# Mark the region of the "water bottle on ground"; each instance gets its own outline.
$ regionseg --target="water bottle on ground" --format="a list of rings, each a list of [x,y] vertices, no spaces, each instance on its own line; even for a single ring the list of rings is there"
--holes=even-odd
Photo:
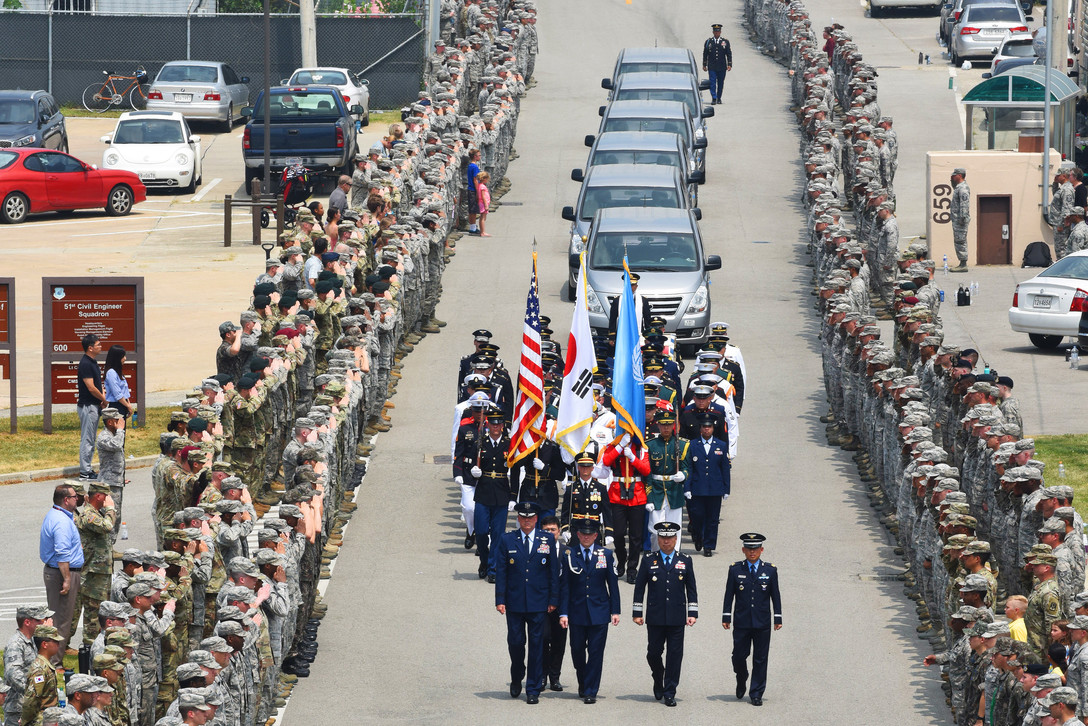
[[[945,275],[949,275],[949,268],[948,259],[947,255],[943,255],[943,270]]]
[[[1078,346],[1074,345],[1070,353],[1069,362],[1070,360],[1070,368],[1075,369],[1079,369],[1079,350]]]
[[[119,532],[120,536],[120,539],[125,540],[129,539],[129,536],[126,522],[122,521]]]
[[[1058,467],[1058,478],[1066,478],[1066,471],[1063,463],[1060,459]]]

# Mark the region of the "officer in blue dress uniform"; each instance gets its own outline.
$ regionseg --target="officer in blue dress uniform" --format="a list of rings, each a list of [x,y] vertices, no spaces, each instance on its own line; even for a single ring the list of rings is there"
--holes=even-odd
[[[736,696],[738,700],[744,697],[749,675],[747,664],[749,652],[753,652],[750,691],[751,704],[761,706],[766,684],[768,655],[772,625],[776,631],[782,628],[782,613],[777,570],[773,565],[761,559],[765,537],[757,533],[741,534],[745,559],[732,564],[729,569],[723,607],[722,623],[725,629],[733,629],[732,665],[737,679]]]
[[[516,698],[521,694],[523,677],[528,704],[537,704],[544,685],[543,659],[545,631],[547,627],[547,614],[557,609],[560,595],[558,545],[552,535],[536,528],[539,508],[534,502],[520,502],[516,507],[518,528],[504,534],[498,544],[495,595],[496,608],[507,620],[507,640],[511,663],[510,697]]]
[[[716,546],[722,501],[730,495],[730,466],[728,442],[713,435],[719,419],[709,413],[703,413],[699,420],[699,436],[690,441],[688,448],[688,459],[689,473],[684,483],[685,496],[688,500],[689,531],[696,551],[702,549],[704,556],[711,557]]]
[[[679,681],[683,656],[684,626],[694,626],[698,615],[698,597],[692,559],[676,549],[680,525],[674,522],[664,521],[654,525],[660,549],[643,558],[634,588],[633,621],[638,625],[646,624],[648,632],[647,660],[651,669],[654,697],[671,707],[676,705],[675,696]],[[664,663],[661,657],[666,652]]]
[[[721,37],[722,24],[712,24],[712,37],[704,41],[702,66],[703,70],[708,72],[712,99],[711,104],[720,104],[726,73],[731,70],[732,60],[731,46],[728,40]]]
[[[560,598],[560,624],[569,629],[570,651],[578,679],[579,695],[587,705],[595,703],[600,684],[608,625],[618,626],[620,618],[620,599],[613,551],[598,545],[599,525],[595,520],[585,518],[578,521],[575,528],[577,542],[566,549],[561,563]]]

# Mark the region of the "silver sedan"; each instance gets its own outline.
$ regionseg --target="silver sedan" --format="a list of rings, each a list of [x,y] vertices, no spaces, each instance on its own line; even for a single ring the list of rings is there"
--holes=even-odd
[[[1010,325],[1013,331],[1028,334],[1033,345],[1044,349],[1057,347],[1065,337],[1077,337],[1082,313],[1088,311],[1088,251],[1078,251],[1066,256],[1032,278],[1017,285],[1011,306],[1008,311]]]
[[[189,120],[212,120],[224,123],[228,131],[240,115],[241,109],[249,104],[248,77],[239,77],[230,65],[219,62],[190,61],[172,61],[164,65],[151,85],[148,92],[147,111],[158,111],[179,112]]]

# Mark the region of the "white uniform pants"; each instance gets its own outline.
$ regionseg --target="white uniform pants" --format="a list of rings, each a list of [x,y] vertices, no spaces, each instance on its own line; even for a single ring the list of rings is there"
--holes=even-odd
[[[474,501],[475,485],[461,484],[461,498],[462,518],[466,525],[469,535],[473,535],[475,532],[474,513],[475,507]]]
[[[681,526],[683,509],[672,509],[669,505],[667,498],[663,502],[662,508],[649,513],[650,543],[651,551],[656,551],[659,549],[656,530],[654,530],[654,526],[663,521],[669,521]],[[681,536],[677,535],[677,548],[679,548]]]

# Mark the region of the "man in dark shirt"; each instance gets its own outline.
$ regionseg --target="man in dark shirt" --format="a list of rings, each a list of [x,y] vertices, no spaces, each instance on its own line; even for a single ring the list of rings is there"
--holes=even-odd
[[[1083,184],[1083,171],[1077,167],[1072,168],[1072,175],[1070,180],[1074,188],[1074,206],[1079,206],[1084,207],[1088,206],[1088,185]]]
[[[79,477],[82,481],[96,479],[97,475],[92,468],[92,462],[101,408],[107,402],[102,388],[101,371],[94,358],[103,350],[101,343],[95,334],[87,334],[81,341],[85,354],[78,363],[77,380],[78,393],[77,404],[77,411],[80,423]]]

